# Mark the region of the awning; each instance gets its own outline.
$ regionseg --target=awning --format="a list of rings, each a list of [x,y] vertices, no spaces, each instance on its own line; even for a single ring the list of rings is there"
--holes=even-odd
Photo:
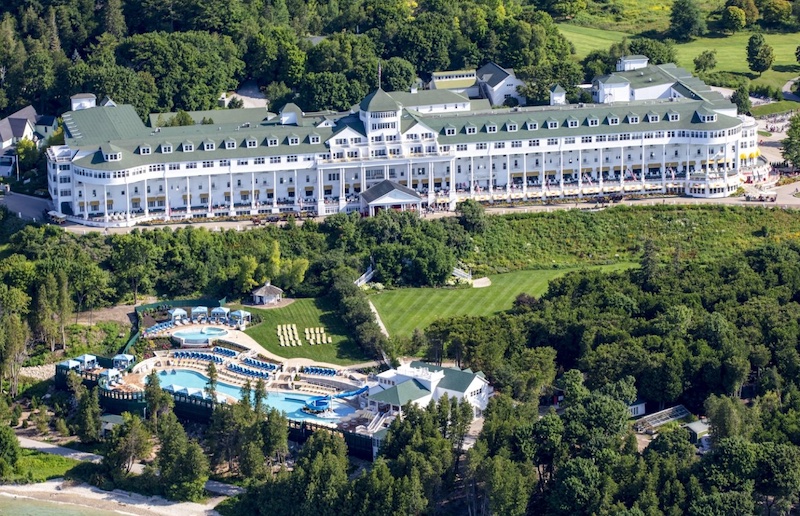
[[[95,207],[99,206],[100,202],[98,201],[90,201],[90,206]]]
[[[239,191],[240,195],[249,195],[251,192],[251,190],[241,190]]]
[[[314,187],[311,187],[307,186],[306,188],[305,186],[305,191],[308,192],[312,192],[314,191]]]
[[[741,154],[740,154],[739,158],[743,160],[746,159],[747,159],[747,155],[743,153]]]
[[[184,201],[188,198],[191,199],[191,194],[184,194],[183,193],[182,198]]]
[[[266,189],[265,188],[265,192],[268,194],[270,194],[274,193],[274,190],[270,188]]]
[[[131,202],[141,202],[141,198],[139,197],[133,197],[135,198],[131,198]]]
[[[324,185],[323,188],[326,189],[331,189],[332,191],[333,187],[332,185]]]

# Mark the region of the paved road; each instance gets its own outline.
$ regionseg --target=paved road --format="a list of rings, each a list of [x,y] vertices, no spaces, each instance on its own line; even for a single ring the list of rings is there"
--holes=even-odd
[[[800,96],[799,96],[793,92],[793,88],[794,84],[800,77],[795,77],[787,82],[782,89],[783,95],[785,100],[790,100],[800,102]]]
[[[6,205],[10,211],[17,214],[21,214],[22,218],[32,220],[41,221],[43,216],[43,211],[49,211],[53,208],[51,200],[15,193],[0,196],[0,205]]]
[[[84,462],[101,463],[103,456],[95,454],[83,452],[45,442],[18,436],[19,443],[22,448],[30,449],[34,449],[44,453],[62,456]],[[210,493],[226,496],[232,496],[243,493],[244,489],[238,486],[223,483],[218,481],[208,480],[204,488]],[[138,463],[133,466],[131,473],[141,474],[145,468],[142,464]]]

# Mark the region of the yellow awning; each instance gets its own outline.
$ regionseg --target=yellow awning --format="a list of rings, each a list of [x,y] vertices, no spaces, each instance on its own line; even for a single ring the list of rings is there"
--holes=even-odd
[[[747,155],[745,153],[741,153],[743,154],[740,154],[740,159],[747,159]]]
[[[240,195],[243,194],[250,194],[251,191],[249,190],[240,190]]]
[[[759,149],[756,149],[755,154],[756,152],[756,156],[760,156],[761,154]]]
[[[314,187],[306,186],[305,189],[306,192],[312,192],[314,191]]]
[[[750,157],[751,159],[756,157],[756,154],[753,152],[752,151],[749,155],[749,159]]]
[[[142,200],[138,197],[135,197],[131,199],[131,202],[139,202]]]

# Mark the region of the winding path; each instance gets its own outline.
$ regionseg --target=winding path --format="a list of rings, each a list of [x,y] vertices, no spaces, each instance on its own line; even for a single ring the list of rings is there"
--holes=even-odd
[[[799,96],[793,92],[792,88],[795,82],[800,79],[800,77],[796,77],[791,79],[783,86],[782,91],[785,100],[789,100],[793,101],[800,102],[800,96]]]

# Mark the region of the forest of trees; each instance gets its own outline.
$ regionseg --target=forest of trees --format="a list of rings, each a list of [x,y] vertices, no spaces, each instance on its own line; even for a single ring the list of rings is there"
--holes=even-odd
[[[432,71],[478,66],[490,60],[515,69],[520,76],[533,80],[530,97],[544,102],[548,85],[557,81],[571,87],[583,73],[571,57],[572,46],[561,36],[547,10],[557,14],[572,2],[523,5],[517,2],[427,1],[418,2],[361,0],[321,3],[298,0],[211,0],[136,1],[108,0],[99,3],[82,0],[27,2],[11,0],[0,5],[0,113],[31,103],[42,112],[60,113],[68,108],[69,95],[86,91],[134,105],[142,118],[151,112],[214,109],[220,93],[233,89],[244,79],[253,78],[265,91],[273,111],[292,99],[307,110],[348,108],[377,86],[378,62],[382,62],[381,84],[388,89],[406,89],[419,77],[428,78]],[[311,35],[324,37],[312,45]]]

